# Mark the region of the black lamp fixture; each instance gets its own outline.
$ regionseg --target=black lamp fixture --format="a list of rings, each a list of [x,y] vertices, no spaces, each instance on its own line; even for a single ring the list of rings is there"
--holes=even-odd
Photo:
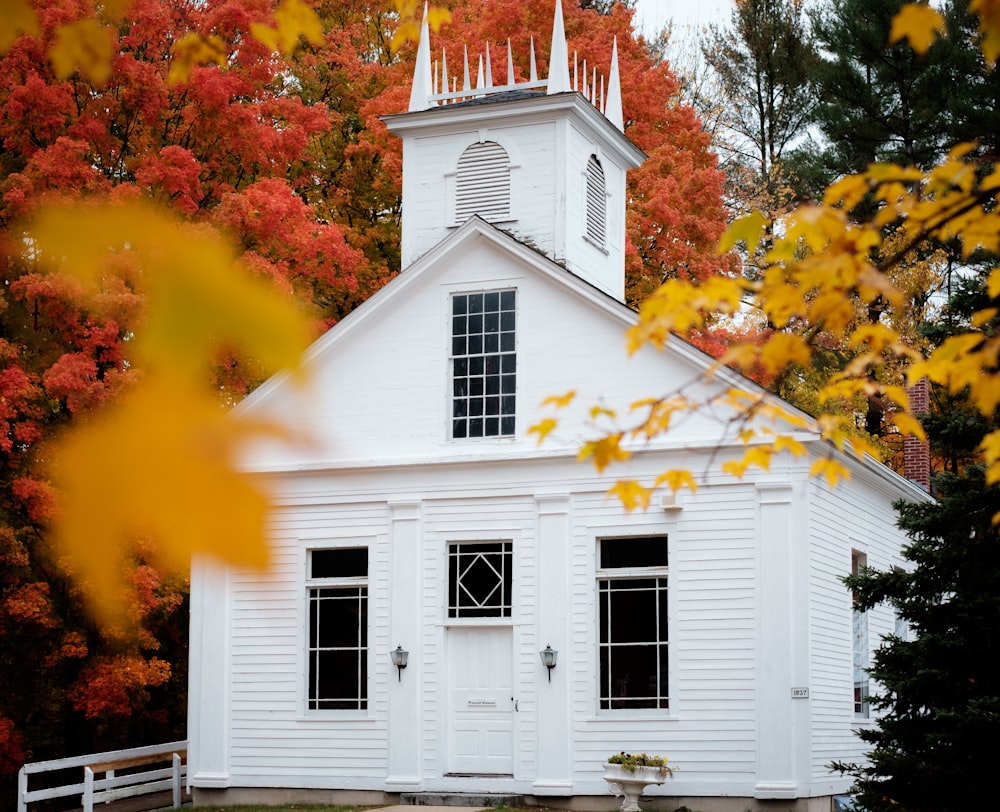
[[[556,665],[558,651],[551,648],[551,647],[548,643],[545,648],[539,652],[539,655],[542,663],[548,670],[548,681],[551,682],[551,674],[552,670]]]
[[[398,681],[401,681],[401,671],[406,668],[409,652],[403,648],[398,644],[396,648],[390,652],[392,664],[398,668]]]

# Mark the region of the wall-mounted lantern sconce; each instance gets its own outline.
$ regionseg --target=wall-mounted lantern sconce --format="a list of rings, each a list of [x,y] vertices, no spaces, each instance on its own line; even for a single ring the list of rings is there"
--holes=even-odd
[[[551,674],[552,670],[556,665],[558,651],[551,648],[551,647],[548,643],[545,648],[539,652],[539,655],[542,663],[548,670],[548,681],[551,682]]]
[[[407,667],[408,651],[403,649],[399,644],[396,648],[390,652],[392,664],[398,668],[398,681],[401,681],[401,671]]]

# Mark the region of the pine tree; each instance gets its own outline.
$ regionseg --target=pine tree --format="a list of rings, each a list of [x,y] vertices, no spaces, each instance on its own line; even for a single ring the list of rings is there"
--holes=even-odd
[[[964,477],[944,473],[937,480],[940,503],[898,504],[899,525],[913,540],[904,552],[913,569],[880,572],[868,569],[846,580],[864,610],[888,600],[908,628],[888,637],[874,655],[870,675],[880,684],[872,705],[881,712],[876,727],[858,731],[862,739],[872,746],[869,765],[834,764],[855,777],[854,795],[861,807],[872,812],[962,812],[990,808],[995,798],[995,768],[1000,738],[1000,674],[995,665],[1000,656],[1000,532],[993,519],[1000,507],[1000,487],[986,484],[982,470],[971,468]]]

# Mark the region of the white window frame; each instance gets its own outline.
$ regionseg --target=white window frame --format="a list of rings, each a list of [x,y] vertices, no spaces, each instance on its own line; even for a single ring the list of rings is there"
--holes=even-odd
[[[859,610],[856,606],[856,596],[852,591],[851,598],[852,660],[853,715],[855,719],[871,719],[870,692],[870,679],[867,670],[870,666],[869,623],[868,612]],[[851,575],[857,575],[867,564],[867,554],[855,548],[851,550]]]
[[[518,376],[517,372],[518,344],[518,292],[516,288],[507,287],[487,290],[453,291],[448,298],[449,349],[448,364],[449,369],[448,416],[448,440],[456,442],[509,441],[516,437],[518,421]],[[498,351],[489,351],[485,345],[479,351],[471,352],[467,345],[464,352],[456,352],[456,337],[455,320],[462,317],[454,312],[456,297],[497,294],[501,297],[509,293],[514,295],[513,315],[514,325],[512,331],[502,331],[497,334]],[[487,433],[485,421],[493,418],[498,420],[497,433]],[[488,398],[498,397],[497,414],[488,414]],[[500,368],[492,374],[485,371],[491,357],[496,358]],[[484,421],[482,433],[471,433],[472,422],[477,419]],[[504,334],[513,332],[513,349],[504,349]],[[474,373],[471,368],[480,358],[484,369],[482,374]],[[513,397],[513,412],[504,412],[505,399]],[[457,421],[465,420],[465,433],[456,433]],[[468,366],[464,374],[457,371],[463,358]],[[504,431],[504,421],[509,418],[512,424],[511,431]],[[464,415],[456,413],[463,401],[466,407]],[[488,390],[494,380],[499,390],[495,393]],[[473,393],[472,389],[481,382],[482,393]],[[482,406],[482,415],[471,414],[478,406]],[[505,370],[509,358],[513,371]],[[499,310],[499,318],[502,322],[504,311]],[[472,335],[467,332],[464,337],[469,341]],[[466,389],[460,392],[464,380]],[[511,384],[514,391],[506,391]],[[487,336],[484,331],[483,337],[484,343]]]
[[[596,546],[595,591],[596,597],[595,612],[596,634],[595,640],[597,655],[595,672],[596,680],[596,708],[599,715],[654,715],[665,718],[672,713],[671,703],[672,661],[671,643],[672,633],[670,626],[673,613],[669,559],[669,535],[665,532],[651,533],[634,533],[626,535],[603,535],[598,537]],[[656,706],[614,707],[604,707],[604,702],[611,703],[615,697],[605,696],[605,687],[602,683],[602,668],[603,650],[607,644],[602,642],[601,607],[604,597],[603,582],[654,579],[658,582],[656,588],[658,609],[661,605],[666,613],[665,628],[660,627],[661,619],[657,616],[657,640],[649,643],[657,648],[657,661],[659,661],[661,647],[666,646],[668,659],[665,676],[657,667],[658,691]],[[648,540],[661,539],[667,549],[667,564],[647,567],[601,567],[601,544],[605,541],[625,543],[637,539]]]
[[[301,648],[303,663],[300,673],[301,707],[306,718],[345,717],[356,717],[367,718],[370,714],[373,702],[372,639],[374,604],[370,589],[372,562],[372,539],[362,539],[310,540],[304,550],[302,568],[304,574],[302,608],[302,639]],[[314,591],[322,588],[365,588],[367,624],[365,628],[365,644],[362,656],[365,666],[364,707],[342,708],[312,708],[312,699],[310,681],[311,671],[310,664],[312,649],[310,642],[312,634],[311,617],[312,596]],[[311,576],[313,552],[335,550],[364,549],[366,553],[366,574],[362,576],[348,576],[315,578]],[[355,701],[360,705],[363,699],[359,696]]]

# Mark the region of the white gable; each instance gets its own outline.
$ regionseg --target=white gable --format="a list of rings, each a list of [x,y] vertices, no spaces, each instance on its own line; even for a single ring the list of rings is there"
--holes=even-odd
[[[663,354],[648,349],[628,357],[624,332],[636,315],[588,284],[476,218],[416,264],[317,342],[309,354],[310,386],[298,392],[288,379],[277,378],[253,394],[240,410],[278,416],[310,438],[308,444],[287,449],[262,448],[246,461],[254,469],[342,467],[575,453],[583,439],[594,434],[583,422],[583,409],[567,410],[557,431],[540,447],[528,428],[553,412],[540,406],[546,398],[576,390],[578,404],[602,403],[624,415],[632,402],[697,381],[710,361],[679,341],[670,343]],[[513,437],[451,439],[451,294],[502,289],[516,290],[516,430]],[[685,421],[683,435],[660,441],[710,447],[721,441],[723,423],[694,414]]]

